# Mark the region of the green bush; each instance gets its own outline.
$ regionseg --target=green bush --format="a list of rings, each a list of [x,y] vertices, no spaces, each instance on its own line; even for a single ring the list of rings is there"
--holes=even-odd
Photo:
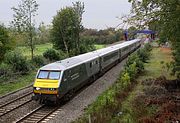
[[[134,80],[137,74],[137,69],[136,62],[133,62],[133,64],[131,64],[127,67],[125,67],[125,73],[128,73],[130,78],[130,80]]]
[[[143,71],[144,69],[144,65],[141,59],[140,59],[138,54],[136,53],[133,54],[128,57],[128,61],[126,63],[125,68],[128,67],[135,62],[136,64],[137,69],[137,73],[139,73]]]
[[[9,31],[8,30],[4,25],[0,24],[0,62],[2,62],[3,61],[5,57],[4,56],[6,53],[7,52],[10,50],[12,50],[14,46],[14,42],[10,36],[9,35]]]
[[[141,49],[137,51],[137,53],[139,57],[142,62],[147,63],[147,59],[148,61],[149,59],[150,54],[145,50],[147,49]]]
[[[10,65],[3,63],[1,63],[0,66],[0,77],[8,75],[12,73],[12,70],[10,69],[12,69]]]
[[[34,56],[32,60],[33,65],[37,66],[38,67],[45,65],[45,60],[43,56]]]
[[[130,78],[129,73],[124,71],[121,75],[120,78],[120,82],[122,86],[122,88],[124,88],[128,87],[128,86],[130,83]]]
[[[80,48],[80,54],[88,52],[95,50],[95,47],[93,43],[93,39],[88,37],[81,37],[81,38],[80,42],[81,40]]]
[[[147,63],[147,62],[149,59],[151,54],[150,53],[151,49],[152,51],[152,46],[148,43],[143,46],[145,47],[137,51],[137,54],[140,59],[142,62]]]
[[[46,50],[43,54],[43,56],[47,59],[51,61],[60,60],[60,54],[57,50],[53,49],[50,49]]]
[[[152,45],[149,43],[148,43],[144,45],[144,48],[149,54],[152,49]]]
[[[12,66],[13,71],[15,72],[19,72],[23,74],[24,74],[30,70],[31,69],[30,64],[27,60],[26,57],[23,56],[20,52],[16,51],[12,51],[5,54],[5,63],[11,66]]]

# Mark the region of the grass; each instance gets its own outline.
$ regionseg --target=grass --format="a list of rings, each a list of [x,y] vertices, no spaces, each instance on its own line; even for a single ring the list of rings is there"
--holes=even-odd
[[[42,55],[43,53],[43,51],[44,53],[47,49],[52,48],[52,44],[51,43],[47,43],[45,44],[37,45],[35,46],[34,55]],[[31,53],[30,48],[23,46],[19,47],[18,46],[18,50],[20,50],[23,54],[25,56],[29,58],[31,57]]]
[[[166,63],[170,63],[172,61],[172,57],[171,50],[166,48],[153,48],[152,52],[152,55],[148,63],[145,64],[145,72],[137,78],[138,84],[136,87],[130,94],[124,102],[123,100],[122,106],[122,110],[124,113],[121,118],[122,122],[133,123],[138,123],[137,119],[138,115],[139,115],[146,116],[150,116],[157,111],[157,107],[155,106],[143,107],[141,103],[138,107],[139,108],[141,108],[139,114],[138,114],[136,109],[136,111],[134,111],[136,107],[133,105],[137,95],[139,95],[143,93],[143,85],[139,82],[149,78],[156,78],[162,75],[166,76],[168,80],[169,79],[175,79],[175,77],[170,75],[170,71],[167,71],[165,66]]]
[[[171,62],[172,61],[172,57],[171,50],[167,48],[153,48],[152,53],[152,55],[148,63],[145,64],[145,72],[140,76],[139,76],[138,80],[142,80],[150,78],[156,78],[162,75],[166,76],[168,80],[169,79],[175,79],[175,77],[169,74],[172,72],[168,71],[167,70],[166,64]]]
[[[36,45],[35,48],[34,53],[35,57],[37,55],[42,55],[47,49],[52,48],[53,44],[52,46],[52,43],[45,43],[47,44]],[[24,55],[25,56],[29,58],[31,57],[31,52],[29,48],[24,46],[20,46],[22,47],[18,47],[18,51],[19,49],[21,53],[22,52]],[[105,45],[101,45],[97,44],[95,45],[94,45],[96,49],[106,48],[105,47]]]
[[[105,48],[105,45],[96,44],[95,47],[97,50],[100,49]]]
[[[31,72],[27,75],[21,75],[23,76],[18,75],[18,76],[11,78],[14,79],[10,81],[12,82],[9,81],[1,83],[0,84],[0,95],[4,95],[5,94],[16,90],[26,86],[30,84],[32,84],[32,83],[34,80],[36,72],[32,71],[34,72]]]

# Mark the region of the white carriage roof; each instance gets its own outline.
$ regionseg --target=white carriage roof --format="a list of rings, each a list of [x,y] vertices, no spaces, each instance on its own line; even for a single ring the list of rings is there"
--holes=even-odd
[[[84,63],[90,60],[96,59],[97,57],[105,55],[106,53],[115,51],[126,46],[134,43],[135,42],[139,41],[140,40],[137,39],[133,40],[119,44],[117,44],[113,46],[108,47],[94,51],[83,54],[76,56],[72,57],[59,61],[46,65],[39,69],[42,70],[64,70],[72,67],[79,64]]]

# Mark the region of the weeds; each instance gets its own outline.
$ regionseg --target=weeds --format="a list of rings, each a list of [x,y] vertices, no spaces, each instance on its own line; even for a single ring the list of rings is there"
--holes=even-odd
[[[137,52],[129,56],[127,61],[125,67],[124,71],[122,71],[119,77],[114,85],[109,89],[99,96],[97,100],[91,105],[86,109],[86,112],[84,116],[76,121],[75,122],[85,123],[86,122],[97,123],[104,122],[102,123],[111,122],[115,122],[113,123],[120,122],[121,120],[121,116],[123,112],[122,111],[122,102],[129,94],[137,83],[135,80],[138,74],[142,72],[144,70],[144,66],[143,62],[147,61],[148,58],[149,60],[149,55],[151,50],[150,45],[148,45],[141,49]],[[145,55],[144,56],[144,52],[149,52]],[[130,120],[130,118],[128,122],[132,121]]]

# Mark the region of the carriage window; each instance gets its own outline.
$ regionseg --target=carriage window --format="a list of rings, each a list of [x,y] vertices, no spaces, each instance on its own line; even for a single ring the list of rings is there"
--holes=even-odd
[[[96,64],[98,64],[98,61],[96,61]]]
[[[41,79],[47,79],[48,77],[49,72],[47,71],[40,71],[38,75],[38,78]]]
[[[60,72],[50,72],[49,75],[49,79],[56,79],[54,80],[59,79],[60,75]]]
[[[90,69],[92,66],[92,61],[90,64]]]
[[[118,56],[118,52],[115,52],[111,54],[104,57],[103,60],[105,62],[109,60],[114,57]]]

